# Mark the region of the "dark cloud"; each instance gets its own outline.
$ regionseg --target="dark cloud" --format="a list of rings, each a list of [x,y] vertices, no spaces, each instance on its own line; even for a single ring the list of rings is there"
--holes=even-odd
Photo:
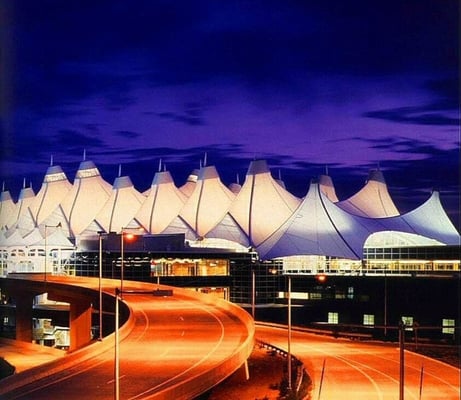
[[[140,134],[136,132],[124,130],[119,131],[115,132],[117,135],[128,139],[132,138],[136,138],[140,136]]]
[[[399,123],[423,125],[457,126],[461,123],[459,118],[455,118],[435,112],[428,112],[428,108],[433,108],[426,106],[416,106],[412,107],[401,107],[390,109],[364,112],[363,117],[381,119],[393,122]]]

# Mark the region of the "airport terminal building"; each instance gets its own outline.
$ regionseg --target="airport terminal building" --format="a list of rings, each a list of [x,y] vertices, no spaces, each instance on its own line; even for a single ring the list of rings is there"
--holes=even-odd
[[[448,217],[435,190],[421,206],[401,215],[389,194],[382,172],[378,169],[370,171],[366,184],[357,193],[345,200],[338,200],[331,177],[324,174],[311,183],[305,197],[301,199],[291,194],[280,180],[274,179],[265,160],[251,161],[243,184],[224,185],[215,166],[204,166],[192,172],[184,185],[177,188],[169,171],[161,170],[155,174],[150,188],[144,194],[136,190],[128,176],[118,176],[112,184],[105,181],[93,161],[83,160],[72,184],[59,166],[50,165],[38,193],[27,187],[23,188],[16,203],[6,189],[2,191],[0,201],[0,276],[15,273],[44,273],[98,276],[101,267],[103,276],[156,282],[187,287],[216,295],[244,305],[273,305],[287,303],[287,276],[293,277],[292,299],[302,304],[324,300],[333,309],[350,308],[350,301],[356,301],[357,315],[340,313],[339,321],[357,323],[369,315],[373,323],[393,318],[372,308],[382,309],[374,295],[386,285],[416,284],[415,288],[435,280],[443,282],[441,294],[449,287],[452,292],[446,314],[448,320],[458,320],[455,303],[460,272],[460,235]],[[338,321],[338,312],[323,310],[324,314],[312,318],[326,322]]]

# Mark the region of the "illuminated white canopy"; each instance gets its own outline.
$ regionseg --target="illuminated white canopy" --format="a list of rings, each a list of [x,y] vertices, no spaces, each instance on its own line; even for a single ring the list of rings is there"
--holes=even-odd
[[[338,202],[338,198],[336,194],[335,188],[332,180],[330,176],[328,175],[321,175],[320,174],[319,179],[320,190],[327,196],[329,200],[335,203]]]
[[[299,206],[286,222],[261,244],[256,249],[263,260],[292,255],[326,255],[352,259],[361,259],[363,244],[367,238],[373,231],[352,215],[335,206],[321,191],[318,183],[311,183],[308,193]],[[324,205],[328,204],[329,208]]]
[[[195,169],[190,173],[190,174],[187,179],[185,184],[180,187],[179,189],[186,197],[190,197],[194,190],[196,185],[199,173],[199,170]]]
[[[187,199],[187,198],[175,185],[170,172],[166,171],[162,171],[155,174],[148,196],[134,216],[135,221],[148,232],[154,234],[162,233],[179,214]]]
[[[73,185],[71,189],[60,204],[60,210],[55,210],[51,225],[58,220],[63,226],[68,225],[71,236],[75,237],[83,232],[86,227],[91,223],[110,197],[112,190],[112,186],[103,179],[100,174],[98,169],[92,161],[85,160],[81,162],[75,177]]]
[[[199,236],[204,237],[226,214],[235,196],[221,181],[215,166],[205,166],[199,172],[198,179],[193,192],[190,196],[181,210],[180,215],[194,230]]]
[[[122,228],[127,227],[133,217],[146,198],[134,188],[131,179],[127,176],[120,176],[116,178],[112,187],[112,192],[109,198],[102,208],[98,213],[92,223],[85,229],[84,234],[94,234],[99,231],[112,232],[120,232]]]
[[[246,177],[245,181],[238,195],[231,205],[229,212],[250,239],[252,246],[256,247],[260,244],[283,224],[292,214],[294,210],[298,207],[300,200],[294,196],[277,183],[271,175],[265,160],[256,160],[251,162]]]
[[[378,169],[374,170],[370,170],[368,180],[361,190],[346,200],[338,202],[338,205],[343,209],[354,215],[373,218],[381,218],[399,215],[399,213],[388,191],[386,183],[382,172]]]
[[[16,205],[13,200],[9,191],[3,190],[0,195],[0,228],[9,228],[8,224],[11,222],[11,218],[16,212]]]
[[[95,165],[90,161],[82,161],[72,186],[59,166],[52,166],[48,168],[42,187],[35,198],[31,189],[22,191],[18,203],[14,203],[8,191],[3,191],[0,198],[0,220],[9,222],[0,227],[0,245],[29,245],[37,238],[37,231],[44,235],[45,226],[51,231],[59,225],[60,235],[72,240],[97,231],[120,231],[121,227],[130,228],[143,227],[147,233],[175,234],[183,233],[191,246],[230,246],[233,242],[239,249],[254,248],[263,259],[297,255],[315,255],[357,259],[363,258],[363,247],[398,244],[415,246],[424,245],[460,245],[460,236],[445,212],[438,192],[433,192],[427,201],[409,212],[399,216],[380,171],[372,171],[365,186],[349,199],[338,202],[331,177],[322,174],[318,183],[312,182],[304,199],[300,200],[285,189],[273,178],[265,160],[256,160],[250,164],[245,181],[236,195],[222,183],[215,167],[202,167],[195,180],[192,173],[187,187],[193,190],[188,197],[176,187],[169,172],[165,171],[156,173],[147,197],[137,192],[128,176],[115,179],[113,187],[104,181]]]
[[[39,191],[36,195],[33,202],[30,206],[30,215],[25,216],[22,221],[20,220],[18,224],[20,229],[27,226],[37,226],[43,223],[59,205],[69,192],[72,187],[61,167],[56,165],[48,167],[41,187]],[[32,221],[30,221],[30,216],[32,217]]]

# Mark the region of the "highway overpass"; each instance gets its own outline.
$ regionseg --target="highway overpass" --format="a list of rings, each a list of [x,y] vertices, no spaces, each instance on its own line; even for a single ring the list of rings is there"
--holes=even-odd
[[[98,310],[99,280],[94,278],[84,278],[48,276],[46,282],[40,274],[34,278],[21,276],[0,280],[0,285],[15,297],[19,308],[17,313],[26,316],[18,318],[20,340],[30,340],[27,325],[32,313],[29,309],[31,296],[48,291],[50,299],[70,302],[71,351],[64,357],[30,369],[4,379],[0,388],[0,399],[80,399],[85,396],[95,399],[115,398],[117,390],[121,399],[190,399],[206,391],[220,382],[244,365],[253,348],[254,340],[254,323],[248,313],[232,303],[188,290],[129,281],[123,283],[123,300],[119,302],[119,314],[125,321],[119,330],[118,347],[113,333],[99,341],[91,340],[88,329],[91,324],[91,313]],[[103,279],[102,283],[103,303],[104,310],[110,313],[115,311],[115,290],[120,287],[120,281]],[[114,373],[117,357],[119,361],[119,373]],[[116,349],[120,352],[116,358]],[[158,294],[172,294],[164,296]]]

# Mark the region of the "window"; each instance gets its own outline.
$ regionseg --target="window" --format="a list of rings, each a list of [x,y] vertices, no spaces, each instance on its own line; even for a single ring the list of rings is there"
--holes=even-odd
[[[372,314],[364,314],[363,317],[363,325],[372,326],[374,326],[374,315]]]
[[[339,319],[338,317],[338,313],[336,312],[328,312],[328,323],[331,324],[338,324]]]
[[[442,319],[442,327],[443,325],[442,332],[444,334],[455,334],[455,320],[453,319]]]
[[[405,330],[410,331],[414,330],[413,329],[414,321],[413,317],[409,316],[402,316],[401,319],[405,326]]]

